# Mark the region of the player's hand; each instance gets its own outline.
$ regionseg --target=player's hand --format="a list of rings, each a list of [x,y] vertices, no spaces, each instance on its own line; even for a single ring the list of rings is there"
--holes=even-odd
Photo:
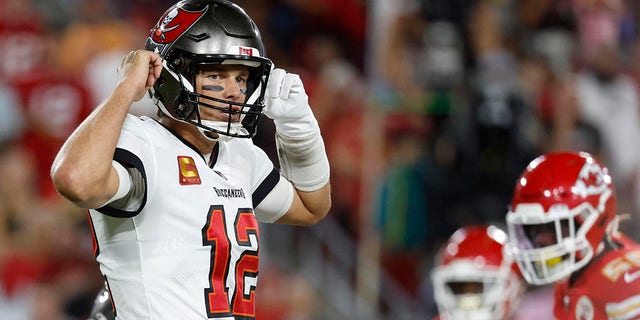
[[[329,183],[330,169],[318,123],[313,114],[300,77],[296,74],[287,73],[282,69],[273,69],[267,83],[264,113],[273,120],[276,128],[276,144],[281,173],[284,177],[290,180],[297,190],[308,192],[319,191]],[[307,203],[314,202],[309,197]]]
[[[275,68],[271,71],[266,91],[265,107],[263,111],[268,117],[274,120],[278,133],[290,137],[297,137],[313,129],[317,126],[317,122],[314,117],[308,102],[308,98],[301,80],[298,74],[287,73],[284,69]]]
[[[130,52],[124,57],[118,70],[118,78],[123,87],[132,90],[132,100],[137,101],[141,99],[147,91],[153,85],[160,75],[162,68],[162,60],[159,54],[145,50],[136,50]]]

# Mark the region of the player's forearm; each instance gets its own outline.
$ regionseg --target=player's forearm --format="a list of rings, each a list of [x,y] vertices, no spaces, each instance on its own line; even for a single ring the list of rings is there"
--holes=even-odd
[[[92,208],[103,204],[116,192],[118,185],[118,178],[111,164],[122,125],[133,99],[130,90],[122,82],[109,98],[88,117],[81,124],[67,140],[55,158],[51,171],[52,179],[59,193],[79,206],[88,208]]]
[[[302,218],[298,221],[294,220],[286,222],[298,225],[312,225],[317,223],[325,217],[331,207],[330,186],[330,167],[319,129],[315,123],[315,127],[309,133],[300,138],[284,138],[278,133],[276,138],[281,172],[293,185],[303,207],[296,209],[303,214],[293,214],[294,217]],[[315,118],[310,119],[315,122]]]

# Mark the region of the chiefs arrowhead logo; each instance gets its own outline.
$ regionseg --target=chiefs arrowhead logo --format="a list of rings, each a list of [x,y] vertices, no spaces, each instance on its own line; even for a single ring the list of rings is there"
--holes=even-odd
[[[579,174],[576,182],[574,188],[577,193],[584,197],[592,195],[598,195],[604,193],[608,188],[606,182],[605,184],[606,175],[602,167],[596,164],[590,163],[585,163]]]
[[[208,6],[200,11],[195,12],[187,11],[180,7],[172,9],[163,15],[155,26],[151,29],[149,37],[156,43],[161,44],[165,44],[173,42],[185,32],[197,21],[201,18],[208,8]]]

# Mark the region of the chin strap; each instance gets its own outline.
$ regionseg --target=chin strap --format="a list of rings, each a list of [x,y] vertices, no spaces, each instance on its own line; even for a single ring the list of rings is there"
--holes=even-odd
[[[234,137],[231,136],[208,130],[198,126],[196,126],[197,128],[204,137],[211,141],[216,141],[225,142],[230,140]],[[226,132],[229,125],[229,123],[224,121],[219,121],[201,120],[202,124],[210,128],[215,129],[221,132]],[[230,133],[249,135],[248,131],[239,123],[232,123]],[[217,135],[217,139],[208,135],[213,134]]]

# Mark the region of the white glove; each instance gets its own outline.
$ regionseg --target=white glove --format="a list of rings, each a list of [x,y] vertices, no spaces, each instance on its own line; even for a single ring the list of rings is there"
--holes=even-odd
[[[329,182],[329,164],[318,124],[309,105],[307,95],[300,77],[296,74],[287,73],[282,69],[273,69],[270,75],[267,86],[264,112],[269,118],[273,119],[276,127],[276,144],[278,152],[280,167],[282,175],[291,181],[296,188],[303,191],[316,191]]]
[[[274,120],[278,134],[288,138],[303,138],[319,130],[317,121],[314,116],[308,102],[308,98],[301,80],[298,74],[287,73],[284,69],[277,68],[271,71],[267,86],[264,113],[270,118]]]

